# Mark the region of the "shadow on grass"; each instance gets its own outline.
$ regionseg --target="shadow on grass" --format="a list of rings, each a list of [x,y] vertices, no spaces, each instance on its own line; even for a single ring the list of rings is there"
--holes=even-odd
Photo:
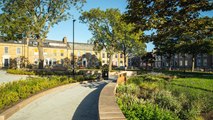
[[[96,88],[95,89],[94,91],[93,91],[84,98],[77,108],[71,120],[97,120],[99,119],[98,110],[98,102],[100,93],[102,89],[106,84],[107,83],[102,83],[92,82],[94,83],[90,83],[82,84],[82,86],[91,88],[92,89]]]

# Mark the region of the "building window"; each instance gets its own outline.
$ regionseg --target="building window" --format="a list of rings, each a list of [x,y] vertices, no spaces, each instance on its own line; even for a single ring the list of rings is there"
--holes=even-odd
[[[107,58],[111,57],[110,56],[109,52],[108,54],[107,52]]]
[[[199,59],[197,59],[197,66],[200,66],[201,64],[201,60]]]
[[[64,56],[64,50],[61,50],[61,56]]]
[[[4,53],[6,54],[10,53],[8,51],[8,47],[4,47]]]
[[[37,48],[33,50],[35,51],[33,52],[38,53],[38,49]]]
[[[55,65],[57,61],[55,60],[57,59],[53,59],[53,65]]]
[[[177,60],[176,62],[175,60],[175,66],[179,65],[178,64]]]
[[[17,48],[17,54],[21,54],[21,48]]]
[[[123,61],[120,61],[120,66],[123,66]]]
[[[182,60],[181,59],[179,64],[180,64],[181,67],[183,64]]]
[[[201,57],[201,54],[198,54],[197,57]]]
[[[207,57],[208,55],[207,54],[203,54],[203,57]]]
[[[161,63],[159,62],[158,61],[158,66],[161,67]]]
[[[204,59],[203,61],[203,65],[206,66],[207,66],[207,59]]]
[[[105,53],[102,53],[102,58],[105,58]]]
[[[118,58],[118,54],[115,54],[115,58]]]
[[[185,66],[188,66],[188,62],[189,61],[185,60]]]
[[[120,54],[120,58],[123,58],[123,54]]]
[[[48,65],[48,59],[45,59],[45,64]]]
[[[102,63],[104,64],[105,62],[103,59]]]

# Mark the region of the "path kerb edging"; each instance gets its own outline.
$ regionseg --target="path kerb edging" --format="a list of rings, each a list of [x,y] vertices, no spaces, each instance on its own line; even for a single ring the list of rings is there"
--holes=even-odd
[[[47,90],[32,96],[33,97],[27,98],[29,99],[24,100],[16,105],[12,107],[0,114],[0,120],[6,120],[15,113],[21,109],[35,100],[50,93],[60,90],[63,90],[67,88],[76,86],[80,84],[81,83],[87,83],[91,81],[82,81],[84,82],[79,82],[67,84],[66,85],[58,86],[58,87]]]
[[[116,83],[111,82],[107,84],[102,90],[99,97],[99,120],[126,120],[126,119],[119,107],[117,103],[116,102],[115,94],[116,92],[117,83]]]

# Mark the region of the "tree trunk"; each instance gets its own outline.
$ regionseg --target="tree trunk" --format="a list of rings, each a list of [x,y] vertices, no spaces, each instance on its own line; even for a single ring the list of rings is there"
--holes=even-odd
[[[126,72],[126,66],[127,68],[126,61],[126,50],[124,50],[124,64],[125,70]]]
[[[161,54],[160,58],[161,56],[161,62],[160,60],[161,64],[161,68],[160,66],[161,70],[163,67],[163,62],[162,58],[163,58]]]
[[[38,39],[37,42],[38,40],[38,45],[39,59],[39,69],[43,69],[44,58],[43,53],[43,46],[42,39]]]
[[[113,70],[112,69],[112,60],[113,54],[110,54],[109,59],[109,71]]]
[[[184,57],[183,63],[184,67],[184,74],[186,72],[185,59],[186,57],[185,53],[183,57]]]
[[[169,61],[169,71],[171,71],[171,65],[172,59],[172,55],[170,54],[168,59]]]
[[[28,56],[29,50],[28,47],[29,47],[29,40],[31,39],[28,37],[26,38],[26,46],[27,46],[27,48],[25,51],[27,53],[27,58],[26,55],[24,54],[24,67],[27,67],[28,64],[29,56]],[[28,35],[27,35],[28,36]],[[27,52],[26,51],[27,51]],[[27,60],[26,59],[27,59]]]
[[[148,62],[146,60],[146,68],[145,68],[147,72],[148,68]]]
[[[195,64],[195,55],[192,55],[192,66],[191,71],[194,72]]]
[[[169,71],[171,71],[171,58],[169,58]]]

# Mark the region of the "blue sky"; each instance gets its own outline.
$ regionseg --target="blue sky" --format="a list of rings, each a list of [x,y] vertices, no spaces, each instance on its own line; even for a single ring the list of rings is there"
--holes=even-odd
[[[85,3],[82,9],[85,11],[87,11],[93,8],[99,8],[104,10],[108,8],[117,8],[122,12],[124,12],[127,5],[126,0],[87,0],[87,1],[86,5]],[[57,25],[56,25],[52,28],[51,29],[48,35],[47,39],[57,40],[61,40],[66,36],[71,43],[72,39],[72,32],[73,34],[72,27],[73,29],[72,19],[69,19],[69,20],[61,22]],[[80,23],[78,19],[81,14],[75,10],[71,10],[71,12],[73,15],[74,19],[76,19],[75,26],[75,42],[81,42],[85,43],[92,37],[91,33],[88,29],[88,25],[86,24]],[[154,47],[155,46],[151,43],[149,43],[148,42],[146,51],[151,51]],[[208,15],[209,16],[213,16],[213,11],[209,12],[202,13],[202,16]]]

